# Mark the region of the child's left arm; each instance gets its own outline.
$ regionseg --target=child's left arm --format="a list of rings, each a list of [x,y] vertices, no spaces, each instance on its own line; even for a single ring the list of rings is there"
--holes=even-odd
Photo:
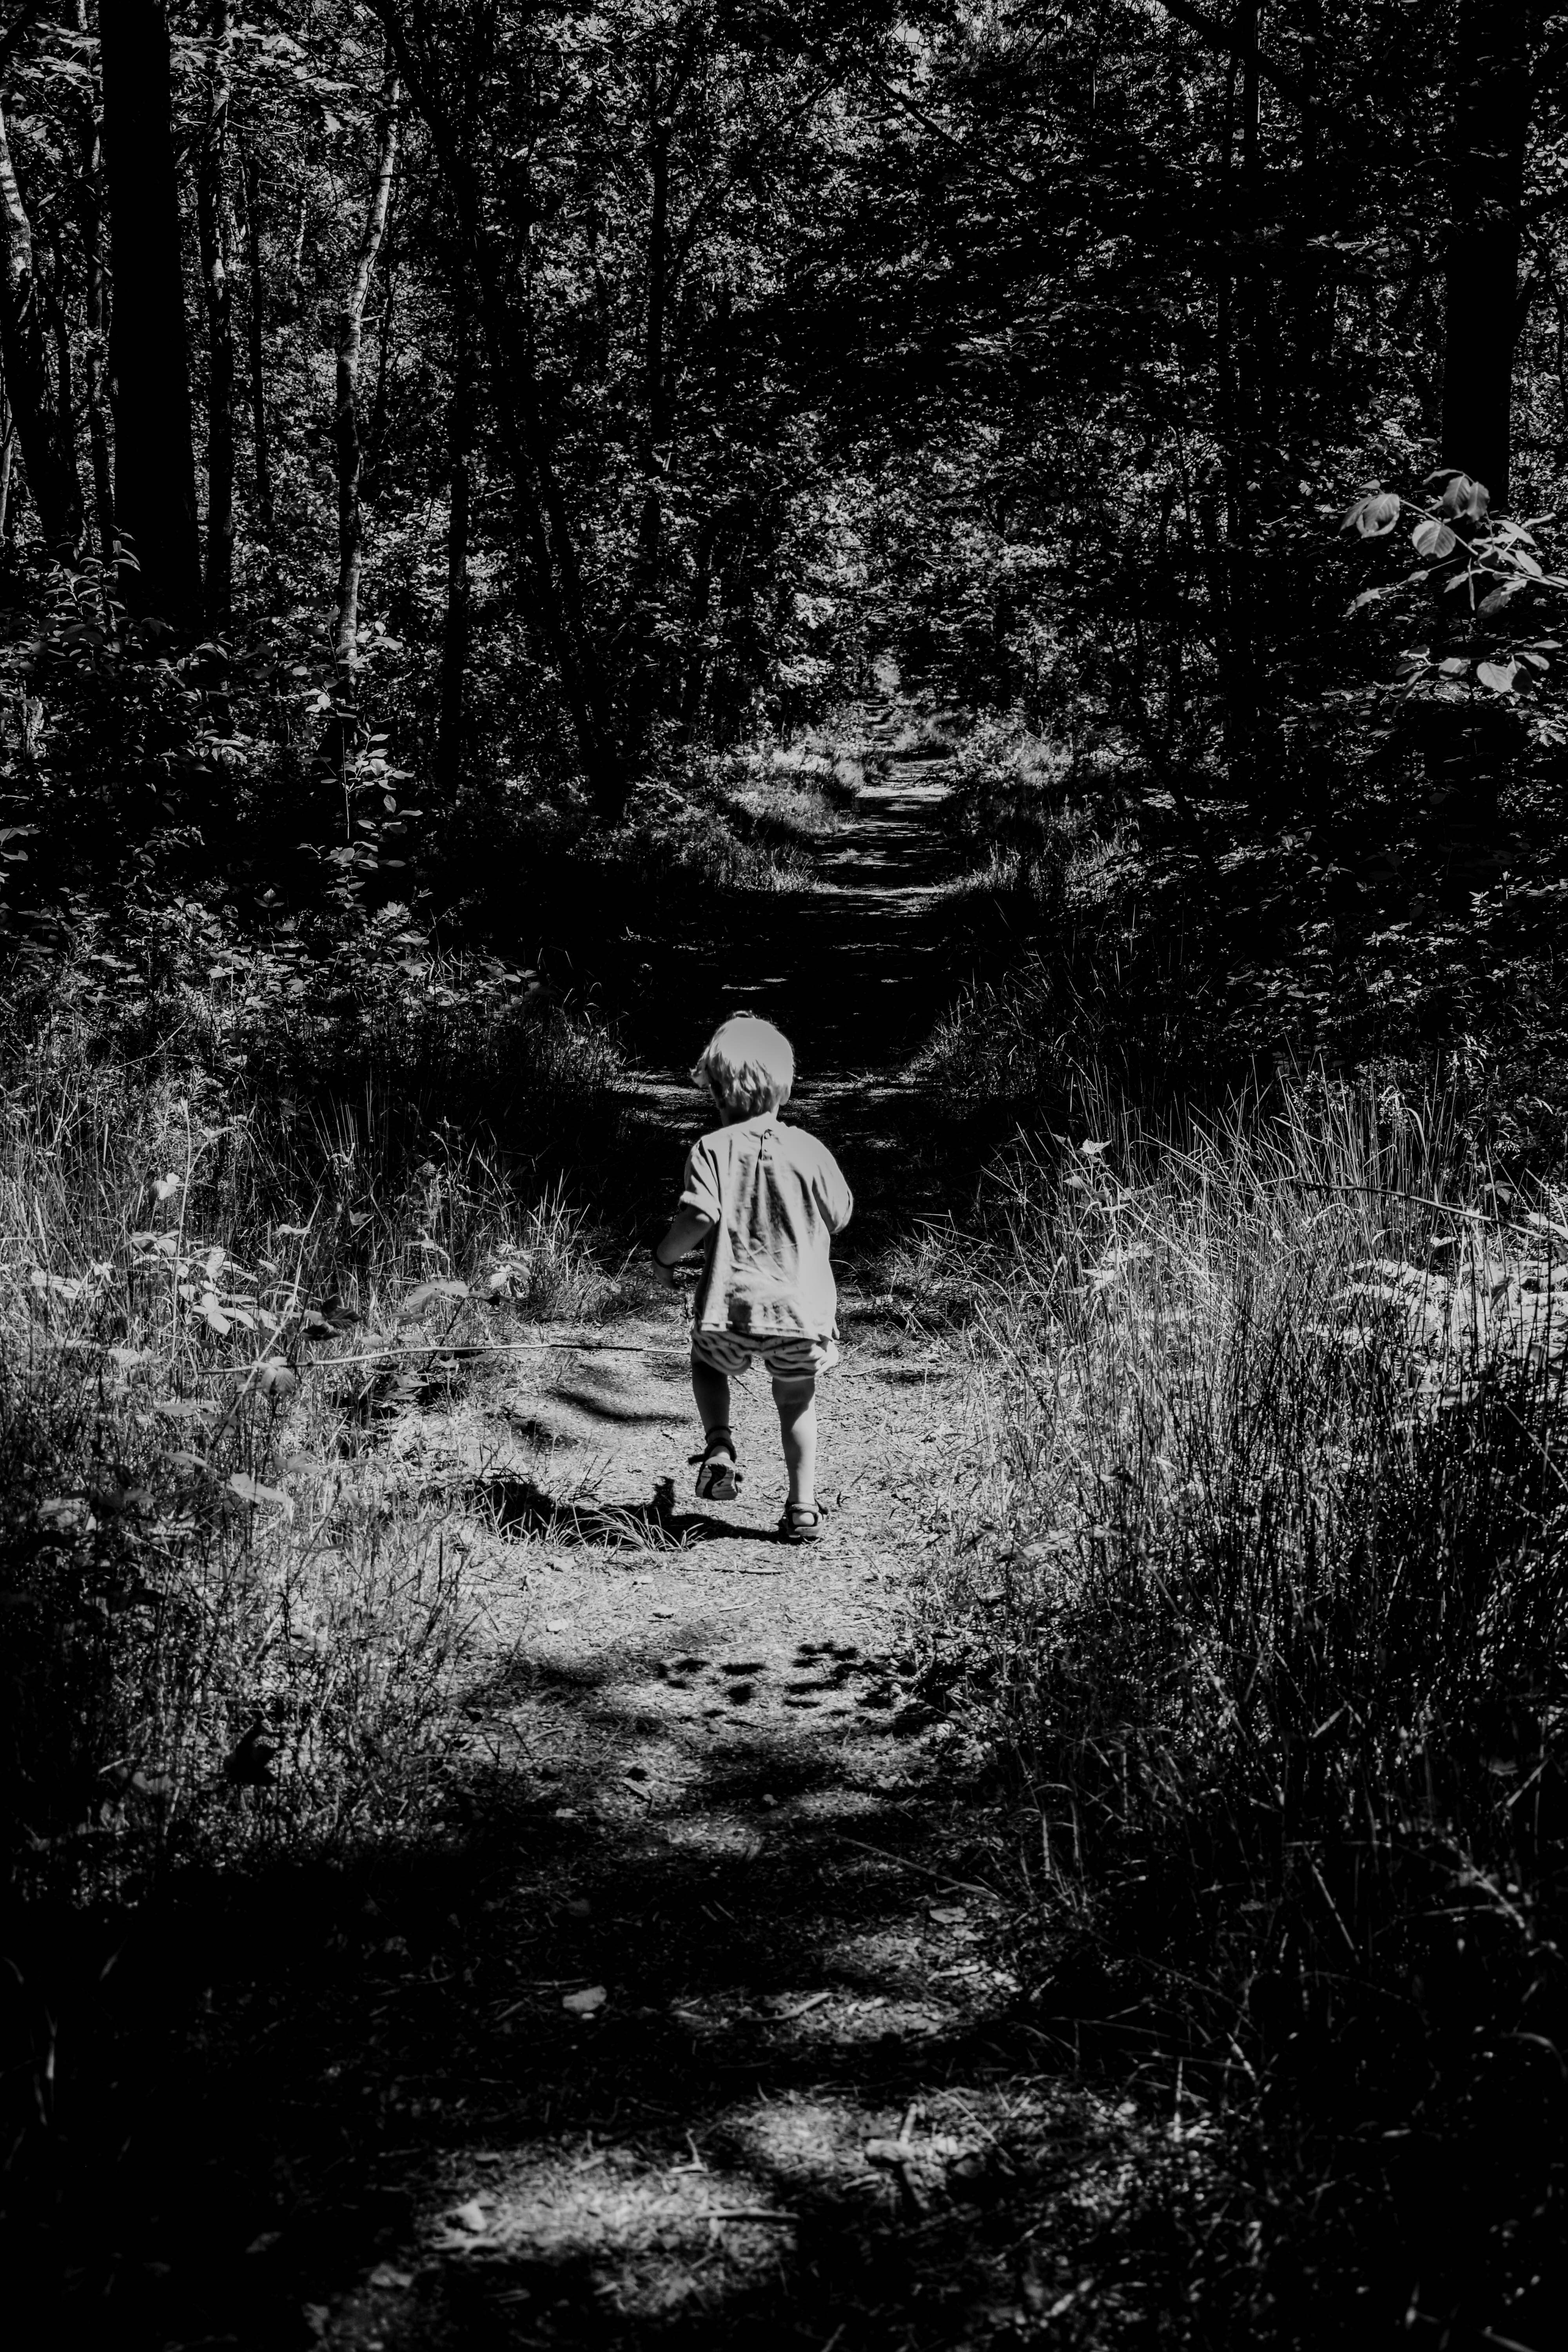
[[[818,1195],[830,1233],[836,1235],[847,1224],[853,1213],[853,1193],[833,1155],[825,1151],[821,1184]]]

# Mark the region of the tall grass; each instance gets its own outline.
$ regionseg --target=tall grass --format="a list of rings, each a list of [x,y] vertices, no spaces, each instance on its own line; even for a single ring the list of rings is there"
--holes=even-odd
[[[279,1055],[274,1091],[217,1057],[98,1055],[93,1027],[67,1003],[18,1043],[0,1117],[0,1605],[6,1689],[0,1740],[0,1846],[13,1895],[124,1895],[174,1856],[199,1852],[229,1864],[255,1845],[378,1837],[415,1822],[439,1794],[441,1768],[458,1733],[450,1701],[475,1628],[439,1495],[420,1492],[380,1442],[399,1413],[482,1375],[488,1349],[535,1319],[594,1312],[611,1289],[560,1182],[520,1198],[510,1170],[447,1125],[416,1127],[398,1097],[426,1042],[389,1028],[355,1097],[309,1089],[308,1055]],[[532,1021],[531,1103],[542,1145],[552,1103],[576,1118],[603,1087],[603,1041],[546,1013]],[[457,1047],[490,1053],[494,1037],[458,1003],[447,1025],[449,1099],[477,1081]]]
[[[1039,1999],[1069,2035],[1114,2019],[1190,2067],[1218,2100],[1271,2113],[1275,2159],[1300,2128],[1302,2199],[1352,2231],[1357,2273],[1381,2314],[1542,2309],[1540,2282],[1555,2264],[1568,2136],[1560,2043],[1568,2018],[1562,1942],[1568,1927],[1568,1223],[1549,1195],[1529,1208],[1465,1178],[1438,1110],[1328,1088],[1165,1145],[1105,1124],[1076,1150],[1016,1158],[1005,1190],[1004,1259],[976,1330],[974,1397],[982,1467],[945,1594],[945,1624],[960,1621],[974,1701],[1033,1800],[1043,1931],[1034,1956]],[[1435,2149],[1447,2170],[1441,2200],[1417,2192]]]

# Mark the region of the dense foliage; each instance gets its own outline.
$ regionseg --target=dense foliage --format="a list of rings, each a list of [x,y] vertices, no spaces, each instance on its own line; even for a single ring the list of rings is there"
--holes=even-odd
[[[8,765],[37,842],[26,906],[143,854],[259,911],[319,897],[331,877],[454,906],[531,951],[547,925],[516,866],[661,780],[700,798],[706,750],[820,714],[862,683],[879,650],[948,700],[1021,710],[1066,753],[1058,789],[1112,800],[1148,851],[1226,901],[1237,854],[1271,844],[1331,924],[1373,893],[1384,925],[1449,877],[1459,897],[1516,866],[1558,759],[1549,561],[1521,539],[1530,589],[1477,619],[1439,555],[1399,599],[1375,550],[1436,462],[1486,487],[1493,515],[1550,509],[1564,420],[1557,10],[1286,2],[1264,14],[1123,0],[1056,6],[774,11],[710,0],[507,11],[421,1],[171,14],[164,278],[184,287],[184,350],[150,388],[190,433],[143,431],[153,259],[116,268],[116,209],[161,168],[154,80],[121,88],[117,24],[156,50],[163,19],[152,0],[110,5],[102,50],[85,4],[23,14],[7,37],[5,545],[11,630]],[[204,526],[139,545],[126,520],[195,499]],[[1488,499],[1461,490],[1447,520],[1484,531]],[[1361,520],[1342,541],[1332,525],[1353,491]]]

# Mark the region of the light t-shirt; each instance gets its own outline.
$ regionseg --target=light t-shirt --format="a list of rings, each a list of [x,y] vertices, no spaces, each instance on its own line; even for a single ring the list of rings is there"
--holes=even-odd
[[[828,1255],[831,1238],[847,1225],[853,1209],[852,1193],[830,1150],[807,1132],[767,1113],[704,1135],[689,1153],[680,1205],[714,1221],[693,1308],[694,1328],[760,1336],[790,1335],[825,1340],[836,1336],[837,1292]]]

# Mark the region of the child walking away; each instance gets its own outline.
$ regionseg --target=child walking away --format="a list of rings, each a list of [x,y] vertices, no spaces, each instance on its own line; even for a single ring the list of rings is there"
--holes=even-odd
[[[739,1016],[719,1027],[691,1076],[709,1090],[724,1123],[691,1148],[678,1212],[653,1256],[672,1286],[678,1260],[702,1245],[704,1257],[693,1307],[692,1384],[706,1438],[695,1485],[699,1498],[724,1501],[739,1494],[742,1479],[730,1423],[730,1381],[760,1359],[772,1378],[789,1483],[779,1534],[791,1542],[814,1542],[822,1533],[816,1491],[816,1377],[837,1362],[836,1287],[829,1260],[830,1241],[850,1220],[853,1196],[832,1154],[812,1136],[777,1117],[793,1089],[795,1055],[785,1037],[765,1020]]]

